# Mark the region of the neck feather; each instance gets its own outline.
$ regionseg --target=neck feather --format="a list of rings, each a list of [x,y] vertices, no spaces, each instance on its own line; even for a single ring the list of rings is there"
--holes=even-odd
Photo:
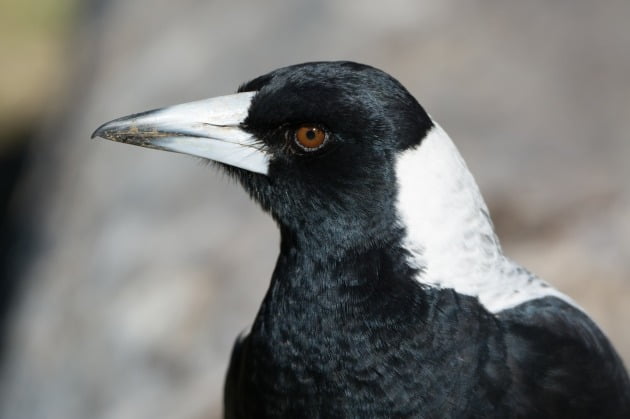
[[[530,299],[551,295],[567,298],[521,267],[504,257],[485,203],[474,179],[451,139],[439,125],[435,125],[419,145],[402,153],[398,158],[396,168],[398,191],[396,207],[401,224],[405,231],[404,246],[410,254],[409,263],[420,271],[417,280],[426,285],[442,288],[452,288],[461,294],[477,296],[482,304],[492,312],[497,312],[517,305]]]
[[[397,206],[402,223],[407,232],[405,245],[412,254],[415,262],[424,272],[422,281],[438,285],[463,276],[485,276],[497,269],[503,259],[501,249],[488,214],[488,210],[475,181],[452,141],[437,123],[420,145],[403,153],[397,161],[398,198]]]

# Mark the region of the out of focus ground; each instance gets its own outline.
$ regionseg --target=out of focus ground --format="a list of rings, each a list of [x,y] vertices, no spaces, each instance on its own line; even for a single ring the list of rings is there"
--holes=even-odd
[[[507,253],[573,297],[600,323],[628,364],[630,360],[630,171],[630,36],[630,3],[623,0],[588,1],[472,2],[394,0],[380,6],[351,1],[290,2],[285,0],[216,2],[141,0],[84,2],[79,9],[73,2],[42,2],[40,7],[3,1],[0,114],[2,173],[1,242],[2,362],[0,372],[0,417],[9,419],[132,418],[206,418],[220,415],[222,381],[233,339],[251,320],[264,293],[277,253],[277,233],[271,221],[233,184],[216,170],[187,157],[88,139],[95,126],[115,117],[160,106],[233,92],[241,82],[280,66],[318,59],[348,59],[372,64],[398,77],[453,137],[476,176],[489,204]]]

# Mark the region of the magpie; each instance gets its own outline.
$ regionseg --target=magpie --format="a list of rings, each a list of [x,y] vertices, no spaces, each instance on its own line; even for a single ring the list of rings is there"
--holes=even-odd
[[[209,159],[233,176],[276,222],[281,234],[280,251],[267,293],[250,329],[236,340],[225,383],[224,415],[230,418],[630,418],[630,381],[623,363],[601,330],[575,302],[503,254],[479,188],[450,138],[396,79],[374,67],[346,61],[305,63],[278,69],[243,84],[235,94],[173,106],[116,119],[99,127],[91,136]]]

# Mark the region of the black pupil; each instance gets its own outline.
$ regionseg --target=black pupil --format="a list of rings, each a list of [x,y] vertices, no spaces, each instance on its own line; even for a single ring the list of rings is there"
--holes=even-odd
[[[316,130],[317,129],[313,128],[308,131],[307,131],[306,135],[309,140],[314,140],[316,136]]]

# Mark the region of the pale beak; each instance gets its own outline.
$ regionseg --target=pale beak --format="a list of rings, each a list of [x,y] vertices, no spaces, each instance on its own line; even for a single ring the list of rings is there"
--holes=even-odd
[[[264,150],[264,144],[253,135],[242,129],[242,125],[248,114],[250,103],[257,92],[244,92],[159,109],[123,117],[103,124],[92,134],[92,138],[99,137],[114,141],[197,156],[265,175],[268,173],[269,155]]]

